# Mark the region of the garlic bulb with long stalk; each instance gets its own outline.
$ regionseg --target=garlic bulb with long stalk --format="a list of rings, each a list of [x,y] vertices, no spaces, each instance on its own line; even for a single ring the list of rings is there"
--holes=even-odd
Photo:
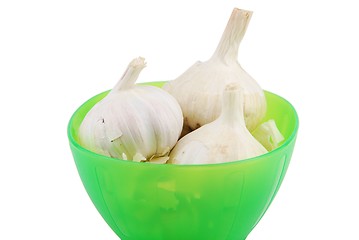
[[[198,61],[177,78],[168,82],[163,88],[173,95],[179,103],[182,109],[184,116],[184,122],[185,126],[193,130],[203,125],[212,121],[218,117],[221,111],[221,100],[223,91],[226,85],[231,82],[238,82],[242,85],[245,100],[244,107],[244,114],[247,127],[250,131],[255,129],[259,124],[264,116],[266,111],[266,102],[263,90],[255,80],[242,68],[238,62],[238,50],[240,43],[243,38],[252,15],[251,11],[234,8],[218,46],[211,58],[205,62]]]
[[[168,158],[169,151],[173,148],[179,137],[183,126],[183,119],[182,112],[178,103],[170,94],[160,88],[146,85],[134,85],[141,71],[145,66],[145,62],[144,58],[139,57],[130,62],[125,72],[119,81],[109,93],[88,112],[80,126],[79,133],[79,141],[82,146],[94,152],[111,157],[136,161],[144,161],[165,162]]]
[[[181,138],[171,152],[169,162],[175,164],[208,164],[226,162],[245,159],[257,156],[268,152],[251,134],[246,127],[244,117],[244,99],[243,92],[238,83],[234,83],[226,86],[223,94],[222,103],[222,111],[218,118],[210,123],[204,125]]]

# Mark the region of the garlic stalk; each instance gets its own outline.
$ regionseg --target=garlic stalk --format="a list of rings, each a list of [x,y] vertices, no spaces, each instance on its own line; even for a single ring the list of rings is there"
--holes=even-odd
[[[222,110],[220,116],[212,122],[204,125],[181,138],[171,152],[169,162],[175,164],[206,164],[226,162],[245,159],[257,156],[268,152],[251,134],[245,126],[244,113],[244,98],[242,90],[237,83],[233,83],[226,86],[223,94],[222,105]]]
[[[223,90],[228,83],[237,82],[242,86],[244,93],[244,114],[247,127],[250,131],[254,130],[261,121],[265,114],[266,110],[266,102],[263,90],[253,78],[242,68],[238,62],[238,50],[240,43],[243,38],[252,15],[251,11],[234,8],[218,46],[211,58],[205,62],[198,61],[177,78],[168,82],[163,88],[173,95],[179,103],[182,109],[184,116],[184,124],[193,130],[216,119],[219,115],[221,111],[221,101]]]
[[[275,120],[271,119],[267,121],[258,126],[252,133],[253,136],[269,151],[273,150],[278,147],[280,143],[284,140],[284,137],[279,130],[276,125]]]
[[[79,141],[82,146],[94,152],[111,157],[135,161],[150,161],[162,163],[168,159],[169,152],[173,147],[177,141],[181,132],[183,124],[183,117],[179,104],[170,94],[158,87],[143,85],[134,85],[141,71],[145,66],[145,59],[140,57],[131,61],[122,77],[110,92],[88,112],[80,126],[79,133]]]

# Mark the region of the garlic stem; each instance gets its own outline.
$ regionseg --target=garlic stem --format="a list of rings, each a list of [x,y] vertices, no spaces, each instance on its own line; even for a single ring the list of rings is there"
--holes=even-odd
[[[111,91],[111,92],[129,89],[130,88],[134,86],[137,79],[142,69],[146,66],[145,60],[142,56],[137,58],[133,59],[129,64],[126,70],[120,79]]]
[[[213,60],[219,59],[224,62],[228,64],[235,62],[237,62],[238,56],[238,52],[239,46],[244,36],[249,23],[253,12],[251,11],[235,8],[234,8],[227,24],[217,48],[211,58]]]
[[[222,103],[222,111],[220,115],[220,117],[223,121],[232,126],[235,125],[240,124],[244,126],[245,126],[244,111],[244,104],[243,106],[244,100],[243,91],[241,90],[239,91],[240,88],[238,83],[231,83],[226,86],[224,91]]]

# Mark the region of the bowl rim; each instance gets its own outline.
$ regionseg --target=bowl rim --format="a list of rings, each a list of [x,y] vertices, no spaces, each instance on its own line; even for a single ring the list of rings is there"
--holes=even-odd
[[[160,168],[164,167],[169,168],[177,168],[200,167],[214,167],[237,164],[242,164],[246,162],[250,162],[262,159],[268,156],[273,155],[287,147],[296,138],[299,126],[299,118],[296,110],[290,102],[284,98],[272,92],[266,90],[262,90],[267,94],[272,95],[280,99],[287,104],[292,110],[294,114],[295,121],[295,125],[293,130],[291,134],[285,141],[282,145],[275,149],[264,154],[254,157],[241,160],[236,160],[228,162],[207,164],[160,164],[145,162],[137,162],[125,160],[117,158],[112,158],[108,156],[102,155],[89,150],[81,146],[75,139],[72,133],[72,129],[75,117],[82,108],[84,106],[97,97],[107,94],[111,90],[107,90],[93,96],[81,104],[72,114],[67,126],[67,134],[70,145],[74,146],[76,148],[81,151],[94,156],[98,156],[98,158],[103,160],[117,162],[117,163],[134,165],[139,164],[142,166],[148,166],[156,168]],[[144,85],[153,86],[157,84],[162,84],[168,81],[157,81],[155,82],[150,82],[136,83],[139,85]]]

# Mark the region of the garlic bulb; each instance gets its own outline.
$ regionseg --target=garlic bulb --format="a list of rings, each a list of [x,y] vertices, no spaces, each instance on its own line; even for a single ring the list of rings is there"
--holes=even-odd
[[[243,38],[252,15],[252,11],[243,10],[235,8],[232,13],[218,46],[211,58],[207,61],[203,62],[198,61],[181,75],[177,78],[168,82],[163,88],[173,95],[177,100],[181,106],[184,117],[184,124],[193,130],[216,119],[219,115],[221,111],[221,101],[223,90],[228,83],[237,82],[242,86],[244,93],[244,114],[247,127],[250,131],[255,129],[265,115],[266,109],[266,102],[263,90],[258,84],[240,65],[237,60],[239,44]]]
[[[225,162],[250,158],[266,153],[267,151],[251,134],[246,127],[243,112],[244,99],[243,92],[237,83],[226,85],[223,95],[222,103],[222,111],[219,117],[212,122],[204,125],[181,138],[171,152],[169,162],[175,164],[205,164]]]
[[[125,72],[119,81],[106,97],[99,102],[88,112],[80,126],[79,133],[79,141],[82,146],[94,152],[111,157],[136,161],[150,161],[162,163],[167,161],[169,152],[173,147],[179,138],[183,124],[183,117],[179,104],[170,94],[158,87],[143,85],[134,85],[141,71],[145,66],[145,62],[143,58],[139,57],[131,61]]]
[[[258,126],[252,133],[253,136],[269,151],[273,150],[278,147],[280,143],[284,140],[284,137],[279,130],[276,125],[275,120],[271,119],[267,121]]]

